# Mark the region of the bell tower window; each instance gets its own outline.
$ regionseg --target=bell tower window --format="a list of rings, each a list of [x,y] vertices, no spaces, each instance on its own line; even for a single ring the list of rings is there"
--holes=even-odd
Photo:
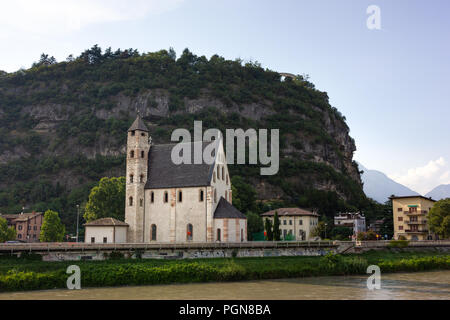
[[[145,156],[145,155],[144,151],[141,151],[141,158],[144,158]]]
[[[129,206],[133,206],[133,197],[129,197]]]
[[[135,131],[131,131],[131,136],[135,136]]]
[[[133,158],[134,158],[134,150],[130,151],[130,157]]]
[[[130,183],[134,183],[134,176],[132,173],[130,176]]]

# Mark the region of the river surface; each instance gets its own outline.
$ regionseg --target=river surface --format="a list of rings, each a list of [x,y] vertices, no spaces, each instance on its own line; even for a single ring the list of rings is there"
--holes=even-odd
[[[221,300],[234,299],[238,300],[243,299],[254,300],[273,299],[277,300],[342,299],[348,300],[361,299],[366,300],[377,299],[381,300],[400,299],[441,299],[450,300],[450,271],[438,271],[434,272],[404,273],[385,274],[381,276],[381,290],[368,290],[367,285],[367,276],[341,276],[289,279],[270,280],[239,282],[190,284],[161,285],[147,286],[103,288],[92,288],[77,290],[54,290],[8,293],[0,294],[0,299],[11,299],[15,300],[28,299],[36,300],[59,299],[65,300],[76,299],[88,300],[103,299],[112,300],[135,299],[140,300],[144,299],[195,300],[217,299]]]

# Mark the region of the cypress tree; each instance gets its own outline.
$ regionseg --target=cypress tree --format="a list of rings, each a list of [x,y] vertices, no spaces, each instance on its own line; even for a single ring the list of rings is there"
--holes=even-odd
[[[273,239],[276,241],[280,241],[281,239],[280,221],[277,213],[276,211],[274,216],[273,233]]]

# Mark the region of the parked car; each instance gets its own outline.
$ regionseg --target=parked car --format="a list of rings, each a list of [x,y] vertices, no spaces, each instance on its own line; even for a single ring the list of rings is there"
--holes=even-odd
[[[13,244],[22,243],[26,243],[25,241],[19,240],[12,240],[4,242],[8,244],[10,243]]]

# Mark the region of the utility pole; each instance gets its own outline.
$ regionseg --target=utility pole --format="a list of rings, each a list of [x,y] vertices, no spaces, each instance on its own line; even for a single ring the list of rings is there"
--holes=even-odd
[[[78,244],[79,232],[79,206],[77,203],[76,207],[77,205],[77,221],[76,236],[76,241]]]

